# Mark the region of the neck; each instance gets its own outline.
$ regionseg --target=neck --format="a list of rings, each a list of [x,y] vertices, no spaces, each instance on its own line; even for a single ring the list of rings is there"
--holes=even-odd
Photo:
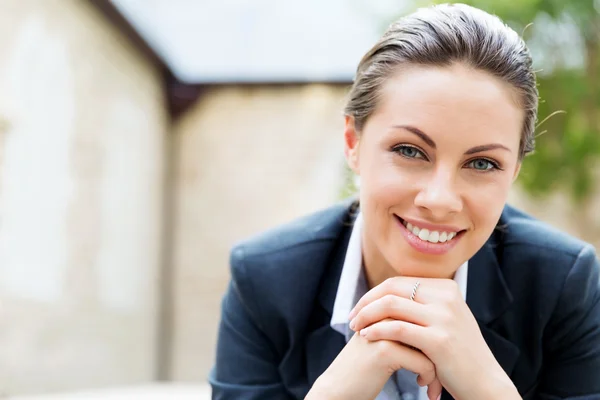
[[[388,279],[399,275],[383,256],[376,247],[365,238],[365,234],[361,239],[363,258],[363,264],[368,285],[370,290],[371,289]]]

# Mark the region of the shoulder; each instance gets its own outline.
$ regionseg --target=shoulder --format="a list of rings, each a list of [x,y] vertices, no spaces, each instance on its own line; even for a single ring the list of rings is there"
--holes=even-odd
[[[599,293],[598,276],[600,268],[594,247],[588,243],[551,226],[513,207],[507,206],[504,211],[499,226],[500,233],[495,235],[502,239],[494,241],[499,245],[497,252],[504,277],[511,288],[514,296],[529,304],[536,298],[551,308],[555,306],[559,300],[571,301],[578,292]]]
[[[544,351],[548,354],[545,368],[554,378],[542,380],[542,384],[548,390],[577,393],[581,390],[599,390],[600,386],[588,372],[600,368],[600,265],[593,246],[556,229],[512,208],[507,208],[504,213],[504,220],[507,224],[501,251],[503,273],[515,301],[511,318],[506,319],[513,327],[515,314],[521,315],[526,325],[520,326],[515,336],[521,335],[521,348],[530,351],[530,357],[535,357],[534,350],[525,343],[543,343]]]
[[[568,258],[574,258],[578,256],[584,248],[591,248],[591,245],[571,235],[535,218],[528,214],[511,206],[506,206],[499,224],[499,229],[502,233],[502,242],[505,250],[523,251],[541,256],[546,255],[550,256],[562,255]]]
[[[351,230],[355,203],[348,201],[300,218],[258,234],[236,245],[231,251],[230,260],[231,280],[239,295],[249,308],[253,309],[257,320],[268,321],[271,327],[273,318],[290,318],[294,315],[298,318],[309,312],[313,305],[326,272],[332,264],[332,255],[344,246],[343,242]]]

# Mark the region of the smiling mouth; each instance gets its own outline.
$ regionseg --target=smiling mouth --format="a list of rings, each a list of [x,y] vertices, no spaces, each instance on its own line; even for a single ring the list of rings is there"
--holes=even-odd
[[[463,235],[467,230],[462,230],[454,232],[442,231],[428,230],[430,229],[420,228],[407,222],[400,217],[396,215],[395,216],[406,228],[410,233],[418,238],[422,241],[434,244],[438,244],[447,243],[457,239]]]

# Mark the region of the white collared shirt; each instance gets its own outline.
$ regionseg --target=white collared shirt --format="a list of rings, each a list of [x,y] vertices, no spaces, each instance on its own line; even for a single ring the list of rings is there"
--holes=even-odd
[[[368,290],[368,286],[363,268],[361,236],[362,236],[363,219],[361,213],[359,213],[354,224],[348,246],[345,259],[338,286],[330,325],[333,329],[345,336],[347,343],[354,334],[354,333],[349,327],[348,315],[358,301]],[[468,264],[468,260],[457,269],[454,278],[460,288],[463,298],[466,299]],[[420,387],[418,400],[427,400],[427,387]],[[401,399],[401,396],[395,399],[391,398],[382,391],[375,400],[392,400]],[[386,387],[395,386],[395,380],[393,375],[386,384]]]

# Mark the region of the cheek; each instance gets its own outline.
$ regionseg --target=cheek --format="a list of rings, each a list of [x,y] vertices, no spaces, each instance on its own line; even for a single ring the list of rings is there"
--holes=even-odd
[[[408,176],[402,176],[406,174],[395,173],[387,169],[382,169],[379,173],[362,181],[360,191],[361,205],[365,208],[379,220],[379,224],[388,223],[383,221],[389,219],[391,209],[401,206],[409,207],[414,197],[411,182]]]
[[[471,189],[466,192],[463,199],[465,207],[468,211],[474,225],[481,233],[486,235],[491,234],[500,216],[508,197],[509,190],[511,186],[511,180],[504,176],[496,180],[491,181],[486,184],[472,185]]]
[[[379,154],[379,156],[369,159],[366,167],[361,172],[361,194],[366,202],[375,201],[379,203],[379,206],[385,206],[390,207],[406,201],[407,197],[411,196],[422,174],[413,168],[402,167],[394,158],[396,156],[392,154]]]
[[[361,165],[360,201],[362,210],[365,215],[365,230],[371,227],[369,236],[373,238],[380,238],[386,236],[391,225],[396,221],[391,217],[390,210],[396,207],[400,204],[410,203],[410,189],[412,176],[394,164],[392,158],[380,154],[379,156],[372,159],[371,162]]]

